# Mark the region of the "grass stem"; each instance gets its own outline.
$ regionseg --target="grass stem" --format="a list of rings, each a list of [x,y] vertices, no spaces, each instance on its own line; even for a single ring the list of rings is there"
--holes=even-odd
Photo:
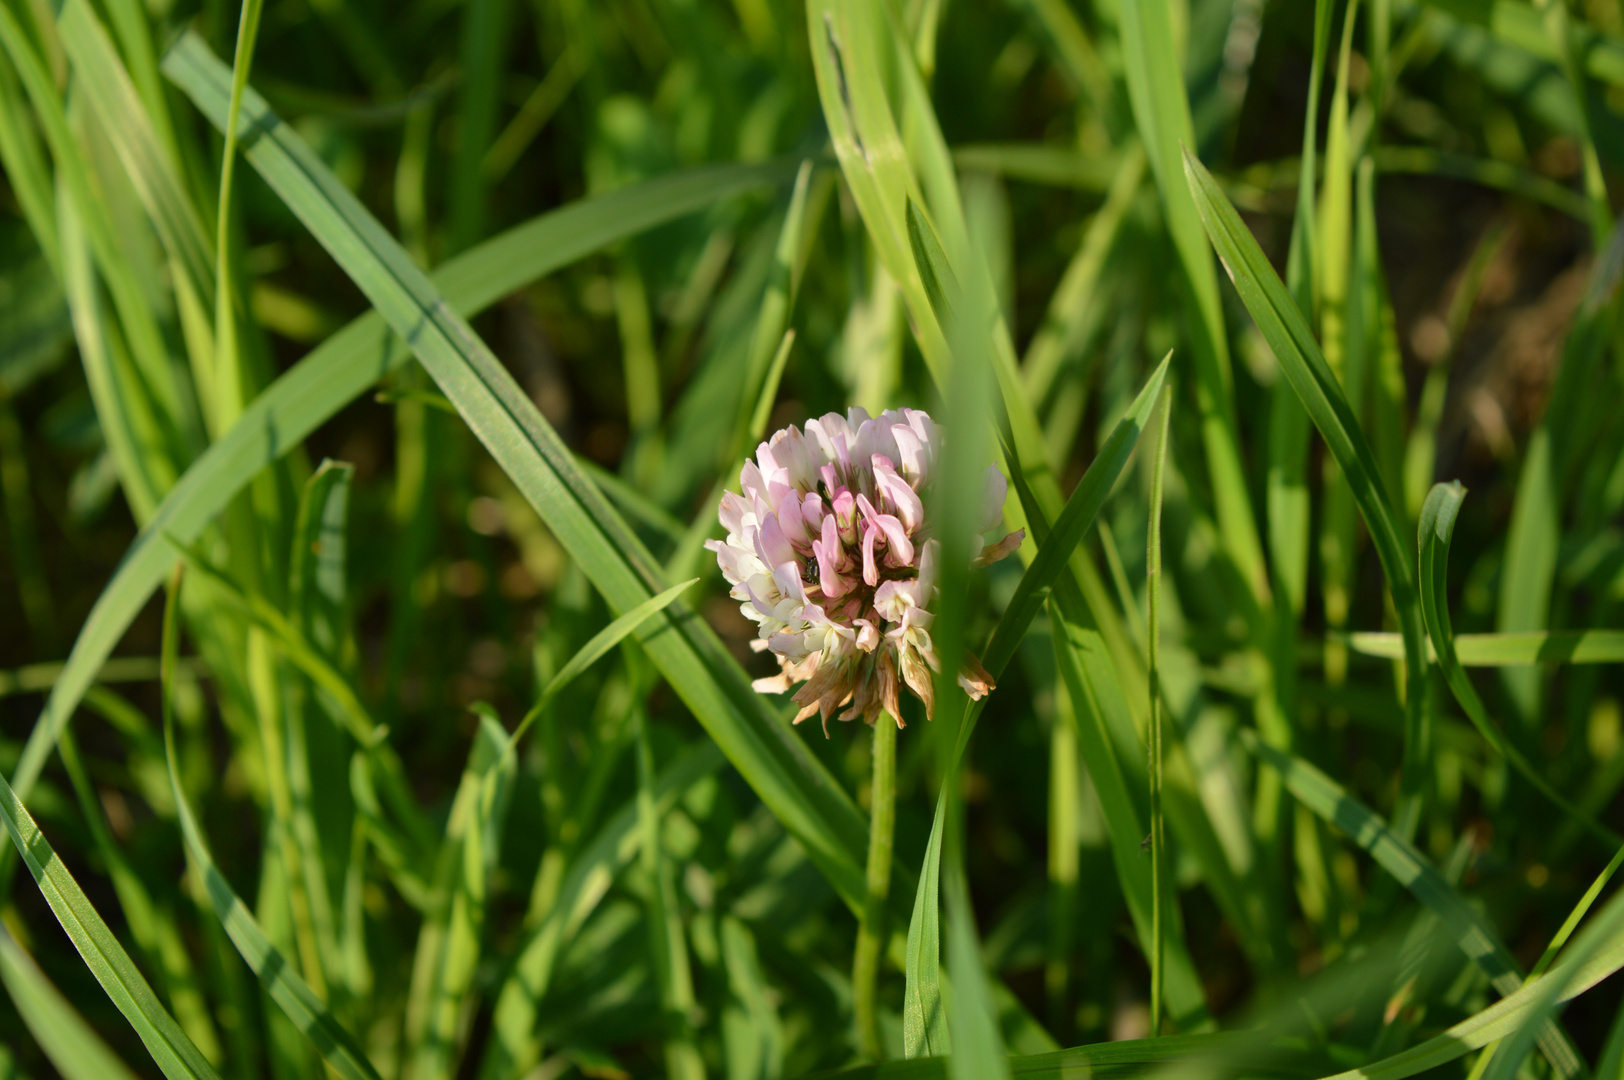
[[[1164,866],[1166,858],[1162,803],[1162,712],[1159,682],[1159,598],[1161,575],[1161,518],[1164,473],[1172,398],[1165,396],[1154,462],[1147,546],[1147,679],[1150,705],[1149,748],[1150,841],[1152,865],[1152,929],[1150,1033],[1153,1037],[1161,1034],[1163,997],[1166,888]]]
[[[890,885],[895,820],[896,726],[889,715],[882,715],[874,726],[872,750],[873,767],[870,830],[866,875],[867,893],[858,932],[853,964],[853,991],[859,1048],[862,1056],[870,1060],[882,1060],[884,1053],[878,1017],[877,988],[881,948],[886,932],[886,907]]]

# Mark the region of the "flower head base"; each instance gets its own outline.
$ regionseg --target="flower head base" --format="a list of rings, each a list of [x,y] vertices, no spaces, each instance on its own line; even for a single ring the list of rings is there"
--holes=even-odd
[[[940,546],[925,518],[925,492],[934,479],[942,443],[941,429],[921,410],[888,410],[876,418],[855,407],[844,416],[835,412],[774,434],[742,468],[741,494],[725,492],[718,511],[728,539],[708,542],[744,614],[758,624],[757,651],[772,650],[780,663],[779,675],[755,682],[760,692],[781,693],[804,681],[792,699],[802,707],[795,722],[820,713],[826,736],[829,716],[846,705],[838,719],[875,722],[882,709],[901,721],[897,694],[904,684],[933,711],[933,673],[941,668],[931,638]],[[1019,530],[986,547],[980,536],[1000,521],[1008,484],[996,467],[988,466],[979,531],[971,542],[975,565],[986,565],[1013,552],[1023,537]],[[958,682],[974,700],[993,689],[993,681],[974,656],[966,654]]]

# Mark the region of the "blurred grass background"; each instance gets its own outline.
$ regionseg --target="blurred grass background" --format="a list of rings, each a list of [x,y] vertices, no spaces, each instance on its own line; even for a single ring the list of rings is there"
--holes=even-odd
[[[742,678],[768,673],[707,552],[717,497],[764,434],[833,409],[923,406],[980,433],[1013,480],[1007,523],[1029,528],[1022,558],[947,584],[973,649],[993,631],[1061,507],[1167,351],[1173,350],[1158,619],[1146,608],[1152,453],[1137,454],[1013,656],[961,762],[947,751],[963,701],[898,736],[896,863],[878,997],[883,1056],[918,1054],[906,1012],[939,978],[907,932],[937,933],[931,801],[953,792],[941,889],[953,1071],[1148,1076],[1179,1059],[1196,1075],[1624,1075],[1621,992],[1603,981],[1555,1019],[1553,999],[1436,1060],[1404,1053],[1482,1016],[1579,923],[1572,966],[1618,952],[1618,913],[1585,891],[1615,856],[1623,769],[1624,360],[1611,189],[1624,169],[1624,8],[1610,0],[830,0],[272,1],[0,0],[0,766],[105,925],[72,933],[7,850],[0,947],[2,1072],[11,1075],[510,1077],[804,1075],[861,1061],[851,972],[870,792],[870,732],[787,727],[787,702],[751,699]],[[1159,623],[1170,919],[1152,936],[1149,776],[1146,625]],[[180,794],[275,962],[245,968],[183,832]],[[1181,143],[1208,167],[1262,250],[1226,249]],[[1274,274],[1314,339],[1273,337],[1245,284]],[[964,292],[942,299],[903,223],[919,206]],[[177,597],[179,663],[161,680],[162,592],[180,547],[190,568]],[[1116,1058],[1069,1048],[1150,1037],[1151,957],[1166,949],[1167,1027]],[[1427,555],[1428,489],[1453,479],[1471,492]],[[96,984],[103,970],[145,976],[151,1006],[127,1006]],[[1304,410],[1299,375],[1322,371],[1341,412]],[[74,953],[116,940],[131,956],[98,970]],[[697,574],[674,607],[638,605]],[[1416,659],[1425,631],[1443,665]]]

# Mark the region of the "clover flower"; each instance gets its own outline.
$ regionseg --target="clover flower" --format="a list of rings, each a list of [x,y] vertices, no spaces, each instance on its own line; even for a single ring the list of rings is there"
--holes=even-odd
[[[708,543],[744,614],[759,625],[755,651],[772,650],[781,666],[779,674],[753,684],[762,693],[781,693],[804,681],[792,700],[802,706],[795,723],[819,712],[827,737],[829,716],[844,705],[841,721],[861,717],[872,726],[883,708],[901,723],[898,686],[906,685],[933,712],[933,674],[941,668],[931,637],[940,548],[925,513],[927,491],[935,477],[942,446],[942,430],[922,410],[887,410],[876,418],[855,407],[844,416],[833,413],[775,433],[740,471],[741,494],[725,491],[718,512],[728,538]],[[973,565],[984,566],[1016,550],[1025,531],[1017,529],[988,547],[980,536],[1000,522],[1008,484],[995,466],[987,467],[979,530],[972,540]],[[983,697],[995,685],[976,657],[966,652],[957,680],[973,700]]]

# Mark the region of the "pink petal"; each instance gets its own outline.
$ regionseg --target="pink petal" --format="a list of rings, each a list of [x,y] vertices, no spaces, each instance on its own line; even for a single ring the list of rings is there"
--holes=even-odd
[[[876,454],[873,460],[877,490],[887,504],[894,509],[909,532],[917,531],[924,518],[924,507],[921,499],[913,489],[892,467],[889,461]]]
[[[1007,494],[1007,480],[995,465],[989,465],[986,476],[981,509],[981,523],[977,530],[984,533],[996,526],[1001,519]]]
[[[862,544],[863,566],[863,578],[866,584],[872,587],[878,585],[879,581],[874,556],[875,541],[880,531],[872,522],[866,522],[863,527]]]
[[[757,533],[756,547],[763,561],[768,567],[775,568],[787,563],[799,564],[793,548],[775,516],[768,514],[762,522]]]

